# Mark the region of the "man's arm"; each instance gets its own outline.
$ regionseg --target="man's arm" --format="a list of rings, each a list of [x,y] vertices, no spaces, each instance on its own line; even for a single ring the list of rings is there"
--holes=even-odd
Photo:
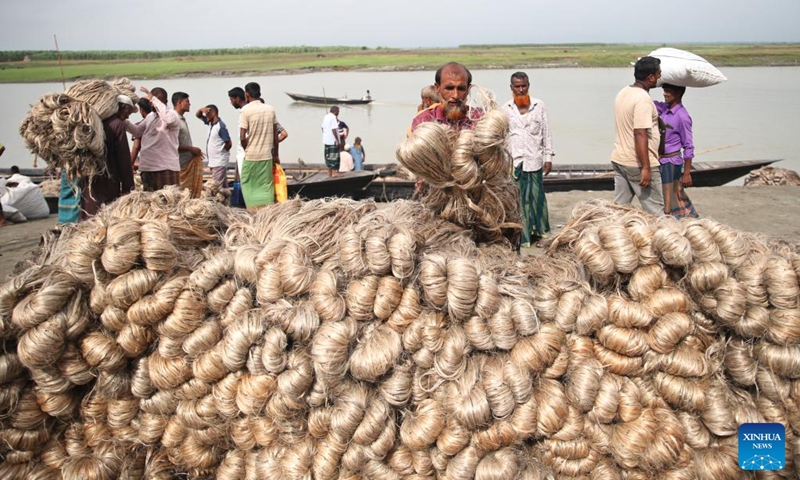
[[[208,125],[208,121],[205,115],[207,113],[208,109],[205,107],[201,107],[201,108],[197,110],[196,115],[197,118],[204,122],[204,124]]]
[[[552,136],[546,107],[544,103],[540,103],[542,119],[541,123],[542,127],[543,143],[543,155],[544,159],[543,172],[545,176],[550,174],[552,166],[552,157],[554,156],[554,152],[552,142]]]
[[[228,133],[227,127],[223,121],[219,120],[220,127],[218,131],[219,136],[223,140],[224,144],[224,150],[229,151],[232,147],[232,143],[229,132]]]
[[[649,156],[648,143],[649,129],[644,129],[636,128],[634,132],[635,147],[637,160],[641,169],[641,175],[640,186],[645,187],[649,187],[651,180],[651,176]]]
[[[196,156],[204,157],[204,154],[200,148],[192,145],[179,145],[178,147],[178,151],[181,152],[186,151],[191,152],[193,156],[198,157]]]
[[[147,125],[147,118],[146,118],[134,124],[129,120],[125,120],[124,124],[125,130],[129,133],[135,138],[141,139],[143,135]]]
[[[133,138],[133,146],[131,152],[131,164],[135,170],[137,166],[138,155],[141,149],[141,138]]]
[[[276,123],[278,135],[278,141],[279,143],[283,141],[288,137],[288,133],[286,130],[280,123]]]
[[[680,124],[679,132],[681,136],[682,148],[683,148],[684,166],[681,181],[684,186],[692,186],[691,168],[694,155],[693,133],[691,117],[687,114]]]
[[[246,149],[248,144],[247,133],[247,129],[242,127],[241,129],[240,127],[240,144],[242,148],[242,149]]]
[[[278,138],[278,134],[277,121],[273,123],[273,164],[280,164],[279,151],[279,145],[280,141]]]

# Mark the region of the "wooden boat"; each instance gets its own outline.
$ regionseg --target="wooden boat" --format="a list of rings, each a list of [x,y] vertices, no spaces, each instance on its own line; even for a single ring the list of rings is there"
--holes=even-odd
[[[308,199],[315,199],[328,197],[341,196],[360,198],[364,196],[364,191],[378,174],[374,171],[357,171],[343,172],[334,178],[328,175],[327,170],[313,170],[297,166],[299,168],[283,166],[287,177],[288,194],[290,198],[296,195]]]
[[[562,165],[554,164],[551,173],[544,177],[545,192],[555,192],[576,190],[591,191],[610,191],[614,190],[613,169],[610,163],[603,164],[578,164]],[[693,186],[702,187],[721,186],[744,176],[751,171],[771,164],[781,160],[745,160],[739,161],[693,162],[692,169]],[[381,175],[367,187],[366,196],[381,201],[391,201],[397,199],[409,199],[413,194],[415,180],[386,175]]]
[[[314,165],[306,166],[296,164],[283,166],[287,177],[287,188],[289,197],[299,196],[308,199],[315,199],[329,197],[343,197],[364,198],[366,188],[379,173],[373,170],[343,172],[335,177],[328,176],[326,165]],[[20,173],[30,177],[32,182],[37,183],[53,178],[45,173],[43,169],[21,168]],[[52,213],[57,213],[58,197],[45,197]],[[231,164],[228,176],[229,182],[233,182],[235,174],[234,164]],[[10,175],[10,168],[0,168],[0,175]],[[210,173],[203,176],[205,181],[210,180]]]
[[[332,105],[363,105],[371,103],[373,100],[372,98],[366,99],[335,98],[331,97],[317,96],[299,94],[286,92],[286,94],[296,101],[315,104]]]

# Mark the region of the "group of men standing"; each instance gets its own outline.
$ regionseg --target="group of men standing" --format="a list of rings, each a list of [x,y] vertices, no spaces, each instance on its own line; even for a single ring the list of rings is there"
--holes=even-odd
[[[140,101],[144,120],[134,123],[127,119],[136,108],[127,97],[120,96],[118,113],[104,122],[109,175],[95,177],[91,183],[83,186],[82,216],[91,216],[103,204],[133,189],[133,172],[130,162],[135,161],[141,174],[144,191],[154,191],[169,185],[179,185],[190,190],[193,197],[199,196],[202,188],[203,157],[207,156],[213,178],[226,187],[228,164],[232,140],[216,106],[210,104],[195,113],[210,128],[205,152],[194,145],[184,115],[191,107],[188,93],[176,92],[172,95],[172,110],[166,106],[167,92],[162,88],[140,88],[146,97]],[[656,215],[664,215],[664,201],[659,173],[659,146],[658,113],[647,91],[657,84],[660,74],[658,58],[644,57],[635,65],[633,85],[623,88],[615,100],[616,136],[611,160],[615,173],[615,202],[625,204],[638,197],[644,210]],[[550,173],[554,152],[547,110],[543,101],[529,96],[530,82],[525,72],[515,72],[510,79],[511,99],[500,108],[509,121],[508,152],[519,191],[523,225],[520,246],[541,245],[551,230],[542,178]],[[275,109],[263,102],[259,85],[252,81],[243,89],[236,87],[228,92],[231,105],[240,110],[239,141],[244,156],[237,171],[247,208],[257,208],[274,202],[273,166],[279,162],[279,143],[288,135],[278,122]],[[434,85],[422,89],[422,105],[410,128],[412,132],[423,122],[439,122],[455,130],[473,129],[483,114],[482,110],[469,107],[467,100],[472,83],[472,74],[465,66],[451,61],[436,71]],[[322,126],[325,160],[330,176],[337,176],[340,154],[344,145],[341,123],[338,119],[339,107],[333,106],[323,120]],[[132,159],[128,146],[126,131],[139,140]]]
[[[128,117],[138,109],[129,98],[123,95],[117,96],[118,112],[103,122],[105,136],[107,172],[93,177],[90,181],[84,182],[62,178],[62,198],[60,202],[60,223],[70,223],[93,216],[101,207],[134,189],[134,170],[140,171],[143,191],[154,191],[173,185],[189,190],[193,199],[201,196],[203,181],[203,159],[207,159],[212,178],[226,188],[232,138],[225,123],[221,119],[216,105],[210,104],[197,110],[195,115],[209,127],[205,150],[194,145],[185,115],[191,108],[190,96],[184,92],[174,92],[171,98],[172,108],[167,107],[167,91],[157,86],[151,90],[141,86],[142,97],[137,105],[143,119],[133,123]],[[236,169],[236,178],[240,180],[243,195],[248,208],[257,208],[274,202],[273,164],[279,163],[278,143],[288,135],[277,121],[275,110],[261,99],[260,85],[252,81],[243,88],[237,87],[228,92],[231,104],[240,111],[239,142],[244,156],[241,167]],[[134,149],[130,149],[127,134],[132,134]]]
[[[693,152],[691,119],[682,107],[681,100],[685,88],[664,84],[665,102],[653,102],[648,92],[657,85],[661,75],[659,59],[650,56],[639,59],[634,68],[635,83],[620,90],[614,105],[616,133],[611,161],[615,174],[615,203],[630,204],[634,196],[638,198],[644,211],[657,216],[668,214],[678,217],[698,217],[683,187],[692,184],[690,171]],[[550,233],[549,217],[542,178],[551,172],[554,150],[547,110],[544,102],[529,95],[530,83],[525,72],[514,72],[510,84],[512,98],[501,107],[509,122],[507,150],[513,169],[513,176],[519,189],[522,218],[521,247],[544,246],[544,240]],[[449,125],[453,130],[473,129],[483,112],[467,105],[467,98],[472,82],[472,74],[462,65],[452,61],[436,71],[434,85],[422,89],[419,112],[412,122],[409,134],[421,123],[431,121]],[[670,116],[671,124],[659,123],[659,113]]]

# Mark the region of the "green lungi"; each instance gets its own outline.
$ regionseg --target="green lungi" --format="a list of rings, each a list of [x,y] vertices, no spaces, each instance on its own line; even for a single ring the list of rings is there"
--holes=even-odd
[[[240,176],[242,193],[244,197],[245,203],[248,209],[256,209],[269,204],[273,204],[275,200],[275,196],[273,170],[273,160],[255,161],[249,161],[245,158],[243,162],[242,171]]]
[[[550,230],[548,210],[543,184],[543,170],[528,172],[522,171],[522,163],[514,169],[514,177],[517,181],[520,190],[521,210],[523,226],[521,245],[526,247],[549,234]]]

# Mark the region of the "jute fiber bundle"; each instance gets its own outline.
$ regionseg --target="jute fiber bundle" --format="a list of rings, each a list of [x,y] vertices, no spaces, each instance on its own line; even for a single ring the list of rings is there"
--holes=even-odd
[[[521,229],[521,217],[519,203],[519,192],[511,177],[511,166],[504,153],[505,141],[509,124],[504,114],[498,110],[489,110],[477,123],[474,130],[464,130],[456,132],[444,125],[432,122],[420,124],[408,139],[398,147],[396,154],[399,163],[428,184],[429,189],[422,202],[446,220],[468,229],[474,230],[478,242],[498,241],[505,237],[514,242]]]
[[[77,82],[68,88],[64,93],[70,97],[87,103],[96,111],[101,120],[105,120],[113,115],[117,112],[118,108],[117,96],[121,93],[114,86],[103,80],[85,80]]]
[[[44,95],[31,109],[20,126],[20,132],[29,150],[46,161],[48,173],[53,174],[59,168],[65,169],[71,179],[84,173],[93,174],[104,170],[104,134],[100,117],[87,103],[72,98],[65,94],[54,94]]]
[[[60,168],[65,169],[69,178],[90,177],[105,171],[105,140],[102,121],[117,113],[118,108],[117,95],[123,94],[131,98],[134,103],[138,100],[133,87],[128,79],[123,78],[110,83],[103,80],[78,81],[63,93],[50,93],[40,98],[32,107],[21,124],[19,131],[30,151],[45,160],[48,173],[54,174]]]
[[[632,479],[667,478],[713,480],[743,478],[737,463],[737,426],[746,422],[779,422],[787,427],[787,467],[764,478],[798,478],[800,383],[800,257],[710,220],[666,221],[604,203],[581,204],[546,258],[523,258],[500,246],[475,244],[468,231],[446,222],[418,202],[396,202],[380,209],[373,203],[347,200],[289,201],[253,213],[232,211],[208,199],[191,199],[175,190],[130,195],[104,208],[96,217],[46,242],[38,259],[0,287],[0,449],[2,478],[125,479],[326,479],[349,478],[392,479]]]
[[[60,181],[52,178],[39,183],[43,196],[58,196],[60,188]]]
[[[800,175],[793,170],[768,166],[751,172],[744,182],[744,186],[783,185],[800,185]]]
[[[127,96],[132,101],[133,105],[138,105],[139,97],[136,93],[136,87],[132,84],[128,78],[123,77],[115,80],[111,81],[111,85],[116,89],[117,93]]]

